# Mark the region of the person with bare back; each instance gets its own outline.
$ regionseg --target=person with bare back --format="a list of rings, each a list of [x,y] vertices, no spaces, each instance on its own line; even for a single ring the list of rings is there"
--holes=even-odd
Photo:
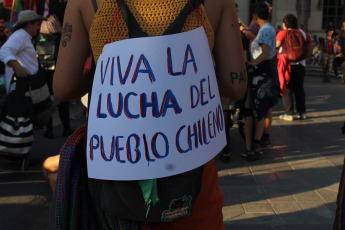
[[[101,54],[106,51],[103,47],[109,44],[119,44],[132,39],[128,38],[142,39],[141,37],[151,37],[169,34],[181,34],[199,29],[203,30],[206,36],[207,49],[211,50],[215,63],[216,79],[221,96],[238,100],[242,98],[245,92],[247,84],[246,72],[235,4],[233,0],[186,0],[172,1],[160,0],[148,1],[130,0],[126,1],[98,0],[69,0],[65,13],[60,47],[57,64],[53,80],[53,90],[58,100],[62,101],[78,99],[90,91],[90,80],[88,75],[83,75],[83,68],[91,47],[95,63],[98,67]],[[203,170],[200,191],[195,201],[192,212],[186,211],[189,198],[174,199],[171,203],[175,208],[162,213],[160,222],[147,224],[135,219],[124,218],[131,221],[138,221],[141,227],[145,226],[149,229],[158,229],[221,230],[225,229],[222,216],[223,195],[218,183],[217,169],[212,159],[202,164]],[[102,190],[106,182],[110,185],[113,181],[89,179],[89,191],[93,191],[91,196],[97,207],[101,207],[104,212],[112,218],[121,217],[113,212],[112,202],[114,195],[110,190]],[[136,80],[137,72],[146,73],[151,81],[156,81],[146,59],[142,55],[141,59],[145,64],[142,70],[137,65],[137,70],[131,78],[133,84]],[[197,71],[192,50],[187,45],[184,68],[188,65],[193,66],[192,71]],[[167,49],[169,74],[179,78],[185,74],[185,68],[180,72],[169,65],[170,50]],[[174,108],[176,114],[180,112],[175,99],[171,96],[167,105]],[[212,94],[208,87],[207,93],[201,92],[200,103],[208,103],[203,95],[209,95],[212,99]],[[143,184],[153,183],[149,190],[155,192],[155,178],[139,183]],[[185,15],[185,20],[176,27],[175,23],[181,15]],[[127,110],[126,115],[134,120],[139,117]],[[148,205],[147,215],[153,212],[154,204]],[[157,113],[152,109],[152,116],[161,117],[163,112]],[[127,76],[124,69],[119,75]],[[110,198],[109,202],[103,203],[106,197]],[[95,114],[95,111],[89,111],[89,116]],[[137,92],[130,93],[133,99]],[[198,140],[206,144],[205,138]],[[131,207],[123,206],[123,211]],[[145,106],[155,107],[153,103]],[[119,78],[124,84],[125,78]],[[145,198],[145,189],[141,188]],[[212,58],[208,60],[213,66]],[[156,44],[151,50],[157,49]],[[129,96],[123,100],[130,100]],[[146,116],[141,113],[140,118]],[[160,191],[158,183],[158,197]],[[101,199],[101,203],[96,203]]]

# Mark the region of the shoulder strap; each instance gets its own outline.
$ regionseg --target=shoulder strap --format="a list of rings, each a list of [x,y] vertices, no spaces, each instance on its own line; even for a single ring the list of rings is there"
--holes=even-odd
[[[204,4],[204,0],[188,0],[188,2],[174,21],[167,29],[162,35],[166,35],[178,33],[181,31],[186,19],[190,12],[199,7],[199,4]],[[128,8],[124,0],[116,0],[118,5],[120,8],[123,16],[126,22],[128,29],[130,38],[144,37],[148,37],[147,33],[143,31],[133,15]],[[92,64],[90,74],[91,75],[90,80],[90,85],[88,99],[89,104],[91,99],[93,79],[96,67],[93,57],[92,59]],[[96,0],[92,0],[93,4],[96,3]],[[97,11],[97,9],[94,10]]]
[[[89,55],[92,55],[91,69],[89,73],[89,81],[88,98],[88,105],[87,110],[89,110],[90,106],[91,97],[92,93],[92,88],[94,76],[96,68],[96,66],[94,58],[92,53]]]
[[[305,32],[301,29],[298,30],[302,33],[302,34],[304,38],[305,42],[307,40],[307,36]]]
[[[199,4],[204,4],[204,0],[188,0],[188,1],[185,6],[181,11],[174,21],[166,30],[163,34],[164,35],[175,34],[180,32],[181,31],[186,19],[190,12],[191,12],[198,7],[199,7]],[[117,4],[118,4],[121,10],[123,16],[126,22],[129,32],[129,36],[130,38],[141,37],[145,37],[149,36],[140,28],[140,26],[133,15],[128,8],[124,0],[117,0]]]
[[[143,32],[140,26],[133,15],[128,8],[124,0],[117,0],[117,3],[121,10],[123,16],[126,22],[130,38],[144,37],[148,37],[147,33]]]
[[[98,6],[96,0],[91,0],[92,2],[93,7],[95,12],[97,12],[98,8]]]
[[[199,4],[204,4],[204,0],[189,0],[185,6],[176,18],[172,24],[170,24],[170,25],[163,34],[164,35],[175,34],[181,32],[183,26],[185,22],[187,17],[193,10],[198,8],[199,6]]]

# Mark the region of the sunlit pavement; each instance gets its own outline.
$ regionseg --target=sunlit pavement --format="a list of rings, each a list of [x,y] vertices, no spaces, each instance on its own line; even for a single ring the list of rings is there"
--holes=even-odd
[[[304,120],[284,121],[279,119],[279,115],[283,113],[283,106],[281,101],[273,110],[274,116],[271,134],[272,148],[264,149],[264,154],[261,160],[253,162],[248,162],[239,155],[245,148],[236,126],[231,131],[232,160],[228,163],[223,163],[218,160],[216,162],[219,169],[219,181],[225,197],[223,212],[226,229],[239,229],[243,230],[250,229],[331,229],[334,220],[338,188],[344,157],[345,138],[340,131],[345,119],[345,86],[342,80],[337,80],[333,78],[331,83],[322,83],[320,77],[306,77],[305,84],[307,100],[307,111],[308,119]]]
[[[48,184],[45,180],[41,171],[41,167],[44,160],[48,157],[58,154],[60,148],[67,138],[62,136],[63,131],[57,110],[54,114],[54,126],[55,139],[47,139],[43,137],[44,129],[40,130],[35,130],[34,135],[34,143],[29,158],[29,166],[27,170],[23,172],[0,172],[0,230],[44,230],[48,229],[49,223],[49,214],[51,197],[52,193]],[[71,125],[74,130],[86,121],[81,103],[71,104]],[[21,166],[19,163],[0,158],[0,168],[8,170],[19,170]]]
[[[345,136],[342,136],[340,128],[345,120],[345,85],[339,80],[332,79],[332,83],[322,83],[320,77],[307,77],[305,83],[307,98],[307,111],[309,119],[302,121],[298,120],[290,122],[279,120],[278,116],[284,112],[281,101],[274,109],[274,118],[271,137],[274,147],[270,149],[265,149],[263,158],[259,161],[248,163],[239,155],[244,149],[244,144],[235,125],[231,132],[232,160],[228,163],[216,162],[219,168],[220,184],[225,196],[225,202],[223,212],[226,229],[256,230],[279,229],[287,230],[330,229],[333,223],[338,184],[343,162],[345,142]],[[35,130],[35,140],[30,157],[29,168],[24,172],[0,172],[0,230],[43,230],[48,229],[51,192],[41,173],[41,164],[46,157],[57,154],[66,137],[62,137],[62,128],[59,124],[54,130],[55,139],[45,139],[42,135],[44,130]],[[74,129],[85,122],[80,104],[71,105],[71,122]],[[15,164],[0,158],[0,168],[19,169],[21,164]],[[56,113],[54,117],[54,124],[60,121]]]

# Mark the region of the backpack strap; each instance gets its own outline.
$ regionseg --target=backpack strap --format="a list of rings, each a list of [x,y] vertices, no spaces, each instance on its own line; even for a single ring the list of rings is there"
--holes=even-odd
[[[97,13],[98,7],[96,0],[91,0],[95,13],[96,11]]]
[[[204,0],[188,0],[188,1],[185,6],[181,11],[174,21],[174,22],[170,24],[170,25],[163,34],[164,35],[175,34],[180,32],[185,22],[187,17],[194,9],[198,8],[200,4],[204,4]],[[128,29],[130,38],[143,37],[148,37],[147,33],[143,31],[133,15],[128,8],[124,0],[117,0],[117,3],[121,10],[123,16],[126,22]]]
[[[92,53],[92,51],[90,55],[92,55],[91,69],[89,73],[89,81],[88,98],[88,105],[87,110],[89,110],[90,106],[91,97],[92,93],[92,88],[93,84],[94,76],[96,70],[96,66],[94,58]]]
[[[200,4],[204,4],[204,0],[189,0],[185,6],[181,11],[174,21],[174,22],[170,24],[170,25],[163,34],[164,35],[175,34],[181,32],[183,26],[185,22],[187,17],[193,10],[198,8]]]
[[[144,37],[148,37],[147,33],[143,32],[140,26],[133,15],[128,8],[124,0],[116,0],[118,5],[120,8],[123,16],[127,25],[128,30],[130,39],[131,38]]]
[[[204,4],[204,0],[189,0],[185,6],[181,11],[174,21],[166,30],[163,35],[175,34],[181,31],[186,19],[190,12],[199,7],[200,4]],[[144,37],[148,37],[147,33],[143,31],[133,15],[128,8],[124,0],[116,0],[118,5],[119,6],[128,28],[130,38]],[[88,109],[91,98],[93,79],[96,67],[94,59],[92,57],[92,62],[90,74],[90,85],[88,97]],[[97,7],[96,0],[92,0],[94,7]],[[97,9],[94,10],[97,11]]]

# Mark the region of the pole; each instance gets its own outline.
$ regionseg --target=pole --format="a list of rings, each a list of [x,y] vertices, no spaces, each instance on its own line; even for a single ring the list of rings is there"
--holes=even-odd
[[[13,14],[15,10],[16,2],[18,0],[13,0],[12,3],[11,13],[10,18],[9,27],[9,31],[11,31],[13,18]]]
[[[33,9],[32,8],[31,2],[32,4],[31,0],[29,0],[29,10]]]

